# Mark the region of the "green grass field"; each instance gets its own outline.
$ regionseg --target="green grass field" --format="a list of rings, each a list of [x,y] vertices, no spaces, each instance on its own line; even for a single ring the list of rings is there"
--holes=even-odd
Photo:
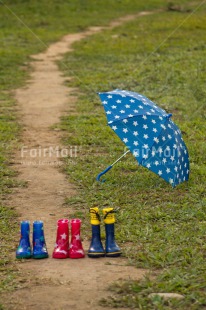
[[[79,187],[79,195],[67,202],[74,205],[77,211],[76,215],[88,218],[88,208],[97,204],[101,208],[108,206],[118,208],[116,230],[117,238],[130,262],[138,267],[147,268],[154,271],[156,275],[155,280],[147,279],[138,283],[118,284],[112,287],[115,296],[109,300],[105,300],[101,303],[117,307],[128,306],[140,309],[199,309],[205,307],[206,293],[205,263],[206,247],[205,243],[206,229],[206,207],[205,184],[206,179],[205,156],[206,145],[205,140],[206,93],[204,83],[206,76],[205,55],[205,38],[206,22],[204,5],[192,13],[191,9],[180,11],[169,11],[143,17],[111,31],[107,31],[75,44],[75,52],[68,54],[60,65],[65,74],[73,73],[74,79],[69,85],[79,87],[81,91],[77,101],[78,116],[68,116],[63,118],[61,127],[70,133],[63,143],[79,146],[80,151],[78,159],[69,159],[66,170]],[[131,154],[106,174],[107,181],[102,184],[95,181],[96,175],[103,170],[124,152],[124,145],[106,124],[106,118],[98,96],[95,92],[112,90],[116,88],[126,89],[140,92],[153,100],[173,115],[173,119],[182,130],[184,139],[189,149],[191,165],[190,182],[182,184],[174,189],[153,173],[138,165]],[[174,292],[183,294],[185,298],[180,301],[164,301],[160,298],[147,298],[150,292]]]
[[[22,85],[28,76],[30,55],[44,50],[48,44],[57,40],[66,33],[81,31],[90,25],[105,25],[111,20],[120,16],[144,10],[151,10],[162,7],[170,8],[164,12],[143,17],[110,31],[106,31],[75,44],[74,52],[65,56],[64,61],[58,64],[66,75],[75,77],[67,86],[78,86],[77,115],[64,117],[60,125],[68,134],[64,140],[65,145],[79,146],[78,158],[69,158],[65,166],[66,171],[79,190],[77,196],[68,201],[68,206],[76,207],[76,215],[83,217],[89,226],[88,208],[95,205],[100,207],[111,206],[120,209],[117,214],[116,237],[130,263],[136,266],[150,269],[155,277],[136,283],[126,283],[113,286],[114,297],[100,303],[117,307],[135,307],[141,309],[202,309],[206,306],[205,279],[206,232],[205,225],[206,219],[205,212],[206,206],[205,187],[206,172],[205,113],[205,78],[206,74],[205,59],[205,31],[206,25],[205,4],[193,12],[201,2],[195,1],[175,1],[171,4],[167,1],[153,0],[146,4],[142,1],[132,0],[122,1],[41,1],[41,6],[37,1],[0,1],[0,152],[0,189],[1,193],[0,216],[0,239],[1,243],[0,260],[1,279],[0,290],[10,290],[13,278],[19,279],[14,262],[8,257],[15,249],[16,240],[14,238],[18,229],[18,222],[15,211],[8,208],[5,201],[13,186],[23,186],[16,183],[14,177],[15,173],[10,166],[12,150],[16,147],[21,130],[21,120],[17,118],[16,109],[11,90]],[[122,154],[125,146],[106,125],[106,119],[99,99],[96,92],[110,90],[118,87],[140,92],[152,99],[169,112],[173,113],[173,119],[180,127],[189,150],[191,163],[191,180],[173,189],[156,175],[138,166],[131,154],[108,173],[104,184],[96,184],[95,176]],[[186,297],[180,301],[164,301],[160,298],[148,299],[149,292],[179,292]],[[87,225],[83,234],[88,234]]]
[[[8,1],[0,1],[0,111],[0,208],[0,263],[1,277],[0,290],[14,289],[16,284],[11,284],[14,278],[18,281],[16,274],[15,262],[11,259],[11,255],[15,250],[17,240],[16,239],[19,223],[15,210],[11,210],[6,204],[6,200],[13,187],[25,185],[17,183],[14,177],[16,173],[10,166],[13,151],[19,142],[21,130],[21,119],[19,119],[12,93],[12,90],[23,85],[28,77],[30,70],[29,64],[31,55],[46,49],[49,44],[61,38],[64,34],[82,31],[89,26],[101,25],[105,25],[111,20],[121,16],[142,10],[159,8],[166,5],[164,0],[154,0],[149,4],[140,3],[136,0],[127,0],[125,6],[125,1],[116,1],[112,2],[108,0],[101,1],[93,0],[86,1],[77,0],[63,1],[41,0],[40,2],[32,0],[24,1],[6,0]]]
[[[82,31],[87,27],[91,25],[105,25],[111,20],[120,16],[139,10],[158,7],[164,5],[164,1],[158,0],[152,0],[150,6],[143,4],[138,4],[139,1],[128,0],[126,7],[123,1],[112,2],[108,0],[100,1],[91,0],[87,1],[76,0],[62,1],[43,0],[40,2],[32,0],[28,1],[19,1],[0,1],[0,106],[0,191],[1,195],[0,208],[0,263],[1,277],[0,290],[6,290],[15,288],[14,284],[10,285],[15,277],[18,283],[16,273],[15,262],[10,258],[15,249],[17,240],[15,240],[19,227],[19,223],[15,210],[9,209],[5,202],[8,194],[11,192],[13,187],[24,185],[17,183],[14,178],[15,173],[10,166],[12,151],[18,145],[21,129],[21,121],[18,117],[16,111],[15,102],[12,95],[12,90],[23,85],[27,78],[30,71],[29,63],[31,54],[34,54],[46,49],[49,44],[61,38],[64,34]]]

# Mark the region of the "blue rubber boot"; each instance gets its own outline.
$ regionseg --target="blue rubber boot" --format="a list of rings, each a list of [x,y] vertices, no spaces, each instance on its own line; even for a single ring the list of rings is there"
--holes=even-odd
[[[105,249],[107,258],[108,257],[117,257],[121,255],[121,251],[119,247],[116,243],[115,238],[115,229],[114,225],[115,221],[114,212],[115,212],[113,208],[104,208],[103,210],[105,227],[106,237]]]
[[[47,250],[46,245],[44,234],[43,222],[41,221],[35,221],[33,224],[33,258],[35,259],[39,259],[48,258],[48,254]]]
[[[30,222],[28,221],[22,221],[21,224],[21,235],[19,245],[16,251],[16,258],[19,259],[24,259],[31,258],[32,256],[32,252],[30,242],[30,236],[29,238],[30,232]]]
[[[93,207],[95,208],[90,208],[91,223],[92,231],[92,238],[90,246],[88,252],[88,257],[93,258],[105,257],[105,252],[101,241],[100,226],[100,220],[99,211],[97,207]]]

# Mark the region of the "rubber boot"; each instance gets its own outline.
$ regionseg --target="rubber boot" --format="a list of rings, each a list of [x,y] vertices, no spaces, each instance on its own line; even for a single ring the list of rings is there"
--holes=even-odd
[[[34,221],[33,224],[33,258],[36,259],[40,259],[47,258],[48,256],[48,254],[45,241],[44,233],[43,222],[41,221]]]
[[[105,227],[106,237],[106,241],[105,245],[106,255],[108,257],[117,257],[121,255],[121,251],[115,241],[115,227],[114,229],[115,218],[114,214],[115,212],[113,208],[104,208],[103,210]]]
[[[72,219],[71,222],[71,235],[72,233],[71,241],[69,249],[69,257],[73,259],[82,258],[86,257],[85,256],[85,255],[82,244],[80,236],[81,219]]]
[[[92,231],[92,238],[88,252],[88,257],[93,258],[105,257],[105,252],[101,241],[100,226],[100,218],[99,211],[98,207],[92,207],[94,208],[90,208],[90,215]]]
[[[21,235],[19,245],[16,251],[16,258],[20,259],[24,259],[31,258],[32,256],[32,252],[30,242],[30,236],[29,238],[30,232],[30,222],[28,221],[22,221],[20,225],[21,229]]]
[[[58,259],[64,259],[69,257],[69,229],[68,224],[69,226],[69,220],[67,219],[61,219],[57,221],[57,233],[56,242],[52,257]]]

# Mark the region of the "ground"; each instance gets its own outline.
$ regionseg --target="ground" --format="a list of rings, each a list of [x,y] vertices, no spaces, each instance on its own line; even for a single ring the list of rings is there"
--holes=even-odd
[[[0,110],[0,192],[1,196],[0,215],[0,266],[1,276],[0,287],[1,297],[0,308],[11,309],[27,308],[60,309],[72,304],[74,308],[87,307],[100,308],[99,299],[106,296],[101,305],[115,308],[205,310],[206,290],[205,264],[206,248],[205,243],[206,201],[205,188],[206,176],[205,153],[206,149],[205,136],[206,127],[205,116],[205,50],[205,1],[174,1],[160,12],[132,20],[112,29],[95,28],[81,32],[91,25],[106,25],[111,19],[133,11],[158,8],[168,1],[152,0],[149,4],[135,0],[127,0],[128,7],[124,7],[124,2],[113,2],[119,7],[107,10],[108,0],[98,2],[98,15],[93,14],[96,0],[89,1],[89,9],[85,11],[84,1],[63,1],[55,7],[52,0],[42,1],[40,5],[32,0],[29,7],[25,1],[11,1],[13,10],[34,32],[29,31],[5,6],[1,6],[0,53]],[[168,112],[181,130],[190,155],[191,178],[174,189],[151,171],[139,166],[131,153],[106,174],[106,183],[95,182],[95,176],[123,153],[124,145],[106,124],[106,118],[97,92],[116,88],[132,90],[147,96]],[[75,261],[70,260],[60,261],[51,258],[56,236],[56,220],[61,217],[80,217],[82,221],[82,234],[84,249],[88,250],[91,233],[88,208],[97,204],[100,209],[109,206],[117,207],[116,237],[126,259],[100,259],[95,261],[88,258]],[[19,238],[17,230],[20,219],[26,219],[32,221],[38,219],[44,220],[46,240],[50,258],[42,260],[15,261],[15,251]],[[76,146],[80,152],[76,158],[69,157],[62,162],[56,153],[75,150],[70,146]],[[35,154],[49,147],[56,148],[52,157]],[[180,294],[181,299],[174,298],[164,299],[167,294]],[[119,280],[106,290],[112,281],[123,277],[127,282]],[[149,277],[142,277],[148,270],[152,271]],[[49,46],[64,35],[63,40]],[[69,9],[72,2],[76,13]],[[67,32],[79,34],[67,36]],[[22,131],[19,141],[18,136],[21,127]],[[45,53],[34,55],[47,49]],[[14,177],[16,170],[19,178]],[[131,274],[136,281],[131,281]],[[19,150],[14,153],[15,146]],[[121,24],[114,22],[113,26]]]
[[[76,260],[56,260],[51,258],[56,236],[56,221],[61,218],[70,218],[71,209],[62,208],[66,198],[74,195],[76,190],[66,177],[61,170],[62,163],[58,155],[58,151],[53,154],[49,153],[42,155],[45,149],[53,148],[61,151],[64,147],[60,145],[61,132],[51,127],[59,122],[59,118],[65,113],[75,113],[75,104],[74,89],[64,86],[65,79],[59,70],[56,61],[61,59],[62,55],[70,50],[73,43],[104,29],[96,27],[81,33],[65,35],[61,41],[53,44],[43,53],[32,56],[32,72],[27,85],[15,91],[15,96],[24,128],[20,147],[15,157],[14,167],[18,172],[18,179],[26,181],[28,186],[16,189],[8,201],[9,206],[17,206],[17,210],[20,215],[19,220],[29,220],[31,223],[36,220],[42,220],[44,224],[46,242],[50,258],[42,260],[28,260],[19,265],[25,284],[23,288],[3,297],[6,309],[67,309],[71,307],[75,309],[100,309],[98,301],[109,294],[107,287],[115,280],[139,280],[147,271],[143,269],[137,269],[129,265],[126,258],[111,258],[91,259],[87,258]],[[122,18],[111,23],[108,28],[112,28],[137,17],[133,15]],[[89,248],[89,240],[83,240],[85,251]],[[146,11],[138,15],[149,14]]]

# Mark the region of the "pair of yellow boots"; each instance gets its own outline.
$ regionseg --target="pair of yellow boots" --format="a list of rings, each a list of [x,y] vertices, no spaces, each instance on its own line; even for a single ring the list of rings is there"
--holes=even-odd
[[[90,208],[90,214],[92,230],[92,238],[90,246],[88,252],[88,256],[91,258],[95,258],[107,256],[108,257],[117,257],[121,255],[121,251],[115,241],[115,227],[114,229],[115,218],[114,214],[115,212],[113,208],[104,208],[103,210],[105,229],[106,235],[105,246],[105,250],[104,248],[101,241],[100,224],[101,218],[100,220],[100,215],[98,207],[92,207],[94,208]]]

